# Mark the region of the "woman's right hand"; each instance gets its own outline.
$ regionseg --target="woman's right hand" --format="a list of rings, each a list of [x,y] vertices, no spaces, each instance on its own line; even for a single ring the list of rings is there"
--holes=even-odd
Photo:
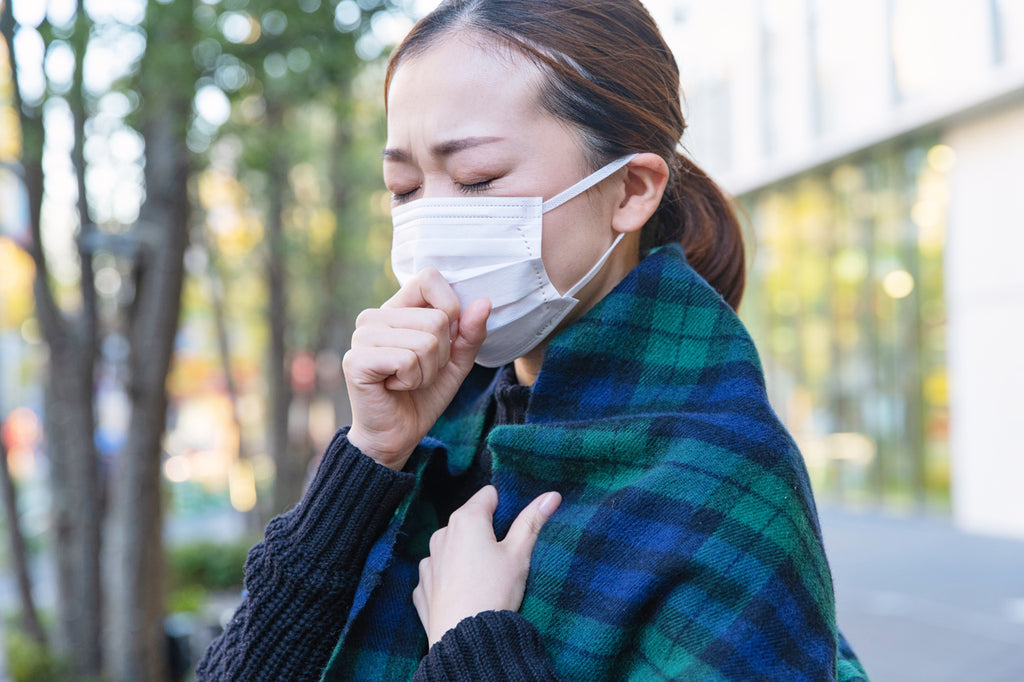
[[[350,350],[345,354],[343,365],[353,417],[348,439],[354,446],[383,465],[400,471],[414,449],[449,404],[473,365],[480,347],[486,337],[486,321],[490,313],[490,303],[485,299],[474,300],[463,312],[458,297],[436,269],[425,269],[419,273],[380,308],[365,310],[358,316]]]

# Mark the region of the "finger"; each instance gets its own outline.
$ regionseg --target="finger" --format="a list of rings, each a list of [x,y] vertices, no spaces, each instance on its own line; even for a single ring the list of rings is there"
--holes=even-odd
[[[418,568],[419,580],[416,589],[420,591],[422,599],[426,605],[426,600],[431,588],[432,572],[433,564],[430,557],[424,557],[418,564]]]
[[[450,339],[450,323],[448,315],[442,310],[431,308],[404,307],[406,308],[373,308],[364,310],[357,316],[355,325],[357,329],[364,327],[379,327],[415,329]]]
[[[486,485],[480,489],[465,503],[460,508],[460,510],[477,510],[492,516],[497,507],[498,495],[495,486],[491,485]]]
[[[421,624],[426,632],[428,625],[427,617],[429,612],[424,599],[421,586],[418,585],[414,590],[412,594],[412,601],[421,623]]]
[[[538,535],[545,524],[561,503],[561,495],[557,492],[548,492],[536,498],[517,516],[503,542],[508,544],[527,557],[531,554]]]
[[[498,495],[495,487],[490,484],[480,489],[465,503],[451,515],[448,527],[455,531],[468,528],[475,529],[483,529],[493,539],[493,514],[497,507]]]
[[[427,602],[427,594],[428,588],[426,584],[430,569],[428,559],[422,559],[419,565],[420,580],[414,589],[412,595],[412,600],[424,630],[428,631],[428,624],[429,606]]]
[[[491,312],[491,302],[487,299],[478,299],[468,305],[458,323],[458,334],[453,337],[451,352],[451,360],[454,365],[461,370],[467,372],[471,369],[480,348],[487,336],[486,322]]]
[[[441,552],[444,544],[446,528],[441,528],[432,534],[429,541],[429,547],[430,557],[437,557]],[[421,563],[421,569],[422,567],[422,561]]]
[[[418,356],[412,350],[397,348],[361,348],[348,351],[343,360],[343,367],[348,380],[358,385],[371,385],[383,383],[390,390],[414,390],[422,386],[423,372]]]
[[[461,309],[461,303],[451,286],[435,268],[426,268],[421,271],[384,304],[381,308],[433,308],[441,310],[447,314],[450,321],[458,320]]]
[[[353,348],[359,350],[370,348],[389,348],[410,350],[417,356],[423,374],[422,383],[427,384],[433,383],[438,371],[449,360],[450,344],[447,338],[440,339],[432,333],[409,329],[399,329],[377,326],[369,326],[357,329],[353,334]]]

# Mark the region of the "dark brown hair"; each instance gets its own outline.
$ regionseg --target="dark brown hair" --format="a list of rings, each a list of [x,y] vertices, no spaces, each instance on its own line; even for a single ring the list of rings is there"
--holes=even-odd
[[[734,309],[739,306],[745,283],[745,257],[741,226],[730,202],[719,187],[678,148],[686,125],[681,106],[679,67],[650,15],[638,0],[447,0],[420,21],[394,51],[387,68],[385,95],[400,61],[422,52],[450,31],[462,30],[496,38],[532,59],[548,76],[540,95],[543,106],[554,116],[571,124],[582,136],[593,169],[633,151],[660,154],[670,168],[670,179],[660,206],[641,234],[641,253],[676,240],[682,245],[692,267],[706,279]]]

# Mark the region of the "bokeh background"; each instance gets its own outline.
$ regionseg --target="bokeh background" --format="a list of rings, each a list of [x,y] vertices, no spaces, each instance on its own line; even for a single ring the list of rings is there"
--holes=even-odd
[[[0,0],[0,480],[4,505],[0,551],[0,680],[182,680],[238,601],[245,552],[271,516],[295,503],[328,438],[349,418],[340,363],[357,313],[391,294],[389,197],[380,179],[383,64],[389,49],[436,0]],[[647,0],[680,64],[689,125],[682,145],[746,210],[751,263],[742,315],[761,349],[773,404],[801,445],[815,487],[836,583],[839,622],[875,680],[1024,680],[1024,275],[1024,0]]]

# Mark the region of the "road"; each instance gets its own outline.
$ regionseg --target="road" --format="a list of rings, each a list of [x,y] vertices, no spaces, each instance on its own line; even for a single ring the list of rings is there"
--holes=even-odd
[[[876,513],[856,513],[823,506],[819,512],[836,588],[837,614],[841,628],[861,658],[873,682],[1024,682],[1024,541],[985,537],[956,531],[948,520],[920,517],[894,517]]]

